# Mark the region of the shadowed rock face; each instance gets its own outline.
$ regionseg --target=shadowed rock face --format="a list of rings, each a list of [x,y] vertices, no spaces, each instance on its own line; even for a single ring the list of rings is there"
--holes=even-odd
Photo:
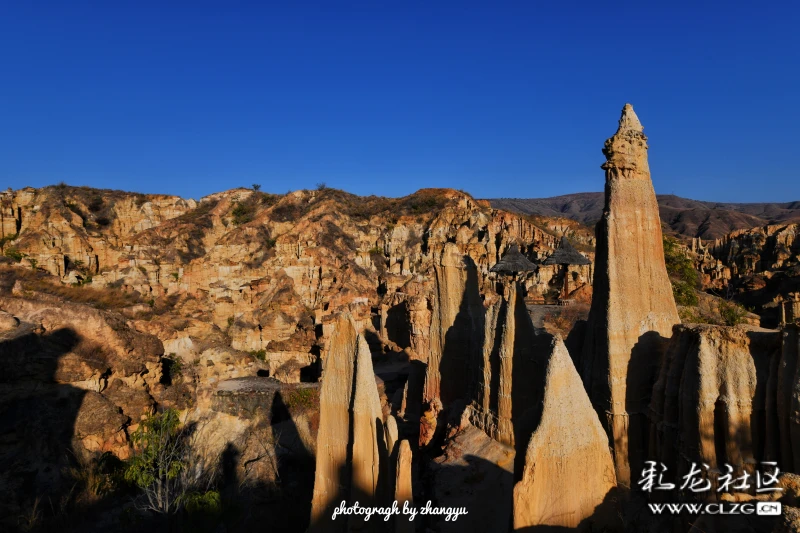
[[[778,367],[776,382],[777,393],[776,402],[777,420],[780,436],[780,458],[783,469],[797,472],[800,467],[800,377],[798,373],[800,369],[800,326],[790,325],[785,328],[783,333],[782,352]]]
[[[535,334],[533,325],[525,305],[521,288],[516,282],[504,285],[504,294],[490,302],[486,311],[483,358],[476,375],[475,399],[468,408],[470,422],[482,429],[491,437],[504,444],[514,447],[517,435],[523,435],[522,442],[516,443],[517,450],[526,445],[530,430],[523,422],[524,414],[534,406],[531,378],[542,370],[533,359],[536,352],[547,348]]]
[[[581,374],[593,404],[605,426],[613,447],[618,481],[623,485],[629,485],[631,455],[637,464],[641,459],[646,442],[646,414],[652,385],[663,348],[662,338],[670,336],[672,327],[679,319],[664,261],[658,206],[650,177],[647,156],[647,139],[631,105],[625,104],[616,134],[607,140],[603,152],[608,160],[601,167],[606,171],[605,206],[602,219],[597,226],[597,251],[593,298],[581,362]]]
[[[369,348],[364,337],[357,332],[353,319],[348,314],[337,318],[325,358],[320,398],[320,423],[317,441],[317,458],[311,517],[311,531],[344,531],[347,526],[347,519],[331,520],[332,510],[343,501],[358,501],[362,505],[373,505],[380,493],[379,479],[386,464],[386,448],[380,403],[374,376]]]
[[[470,375],[470,367],[479,357],[482,346],[483,316],[484,312],[480,296],[477,268],[470,258],[463,255],[455,244],[447,243],[444,247],[441,257],[434,270],[436,282],[430,330],[431,343],[425,382],[424,398],[428,402],[438,397],[445,407],[455,400],[466,397]]]
[[[540,413],[536,413],[538,421],[527,448],[522,479],[514,487],[514,529],[518,530],[533,526],[550,526],[575,527],[595,513],[615,484],[614,468],[605,433],[584,389],[579,376],[560,337],[554,337],[548,354],[539,354],[546,368]]]

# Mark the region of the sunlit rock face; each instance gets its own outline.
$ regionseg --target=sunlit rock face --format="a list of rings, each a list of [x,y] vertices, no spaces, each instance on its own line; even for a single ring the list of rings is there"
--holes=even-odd
[[[368,346],[363,336],[359,334],[351,317],[343,314],[337,320],[324,360],[324,368],[320,396],[320,424],[317,440],[317,456],[311,518],[312,531],[346,531],[347,520],[331,520],[332,510],[342,501],[358,501],[363,505],[377,504],[386,491],[379,484],[379,478],[385,484],[388,456],[380,402]]]
[[[602,166],[606,173],[605,206],[602,218],[596,227],[597,247],[593,297],[586,337],[580,362],[582,378],[613,446],[617,477],[620,484],[629,486],[631,463],[640,464],[647,444],[647,427],[646,416],[652,384],[665,344],[679,318],[665,266],[659,212],[647,162],[647,139],[632,106],[625,104],[617,132],[606,141],[603,151],[607,160]]]
[[[539,353],[544,378],[533,382],[542,384],[538,409],[533,414],[535,428],[525,451],[522,479],[514,487],[514,530],[520,530],[534,526],[547,526],[573,528],[593,516],[598,520],[605,519],[599,509],[616,484],[613,462],[605,433],[584,389],[580,378],[560,337],[551,339],[548,353]]]

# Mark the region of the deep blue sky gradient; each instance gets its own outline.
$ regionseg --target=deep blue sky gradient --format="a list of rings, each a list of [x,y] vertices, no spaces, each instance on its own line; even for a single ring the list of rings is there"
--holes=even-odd
[[[650,138],[650,161],[656,192],[719,201],[788,201],[800,198],[800,2],[499,2],[371,1],[361,3],[327,2],[0,2],[0,187],[40,186],[57,182],[197,197],[224,189],[258,183],[271,192],[313,187],[319,182],[359,194],[404,195],[424,187],[460,187],[479,197],[540,197],[603,189],[602,142],[614,132],[622,104],[632,102]]]

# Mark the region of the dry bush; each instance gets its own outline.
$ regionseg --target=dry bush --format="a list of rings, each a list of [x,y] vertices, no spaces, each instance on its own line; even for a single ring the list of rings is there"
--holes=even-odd
[[[100,309],[117,309],[132,306],[142,301],[136,294],[128,293],[112,288],[94,288],[86,286],[71,286],[62,284],[53,277],[46,273],[23,268],[0,266],[0,291],[10,291],[16,281],[21,281],[23,290],[53,295],[70,302],[85,304]]]
[[[589,306],[584,304],[574,304],[572,305],[563,307],[545,314],[543,318],[545,327],[550,333],[557,333],[566,338],[578,320],[585,320],[588,316]]]

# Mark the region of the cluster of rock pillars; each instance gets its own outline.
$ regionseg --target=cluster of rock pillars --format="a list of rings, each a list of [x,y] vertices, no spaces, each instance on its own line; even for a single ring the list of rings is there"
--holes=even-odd
[[[436,531],[495,531],[576,528],[595,531],[664,530],[732,531],[736,529],[707,517],[652,517],[631,503],[655,497],[640,490],[640,475],[649,460],[663,466],[664,480],[676,482],[695,465],[706,465],[702,475],[714,488],[692,498],[713,501],[740,501],[778,496],[715,491],[728,464],[737,475],[754,475],[763,463],[777,464],[784,473],[800,467],[800,399],[797,326],[772,331],[747,325],[733,327],[681,324],[664,263],[660,220],[647,160],[647,138],[631,105],[624,105],[617,132],[605,142],[605,210],[596,230],[597,246],[591,310],[578,347],[570,354],[561,337],[535,333],[515,277],[498,277],[502,298],[482,302],[471,266],[454,245],[446,245],[436,264],[428,357],[415,366],[402,393],[401,408],[395,414],[383,412],[374,376],[369,347],[350,315],[339,316],[323,356],[320,421],[311,520],[311,531],[425,530],[401,516],[386,522],[357,515],[332,520],[332,510],[342,502],[378,507],[413,501],[413,494],[432,496],[439,505],[457,501],[467,506],[468,515],[453,523],[438,522]],[[417,455],[427,455],[431,465],[466,464],[472,474],[448,480],[445,468],[428,467],[420,480]],[[688,495],[675,491],[658,495],[667,501],[680,501]],[[488,463],[502,474],[495,477],[475,464]],[[792,475],[780,477],[785,486]]]

